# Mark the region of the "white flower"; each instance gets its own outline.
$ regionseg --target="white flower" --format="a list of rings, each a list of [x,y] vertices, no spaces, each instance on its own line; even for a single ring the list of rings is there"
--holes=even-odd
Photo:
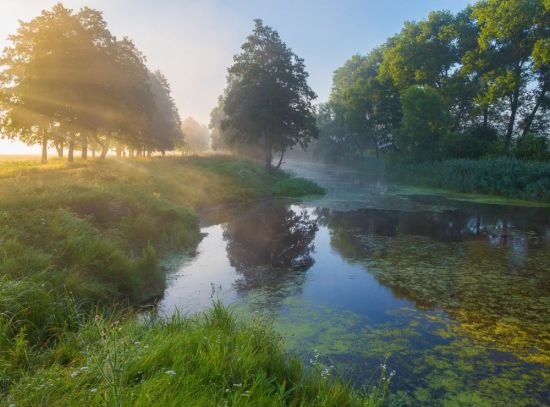
[[[77,377],[79,373],[78,371],[73,371],[70,376],[72,377],[70,378],[74,378],[73,379]]]
[[[81,373],[82,372],[85,372],[89,370],[88,366],[84,366],[80,368]]]
[[[176,372],[172,370],[168,370],[164,373],[167,375],[171,376],[175,376],[176,374]]]
[[[92,388],[91,390],[90,388],[90,393],[96,393],[97,391],[97,389],[96,388]]]

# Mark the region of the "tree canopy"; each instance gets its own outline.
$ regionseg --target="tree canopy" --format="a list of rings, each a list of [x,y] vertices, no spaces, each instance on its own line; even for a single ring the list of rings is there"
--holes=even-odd
[[[17,32],[9,37],[9,43],[0,58],[0,130],[4,136],[18,139],[28,144],[42,144],[42,162],[47,160],[47,148],[53,144],[61,154],[65,145],[69,150],[68,160],[73,160],[73,151],[78,144],[82,152],[82,157],[86,158],[89,144],[99,146],[104,158],[112,141],[133,151],[162,151],[172,148],[182,137],[179,117],[171,96],[167,80],[159,73],[152,74],[145,65],[145,58],[128,37],[118,40],[110,33],[100,11],[85,7],[75,12],[58,3],[50,10],[45,10],[29,22],[21,22]]]
[[[308,76],[303,59],[299,58],[280,38],[279,34],[260,20],[255,20],[255,28],[241,48],[241,52],[235,56],[233,64],[228,70],[228,82],[223,101],[224,112],[225,116],[220,126],[230,137],[229,144],[239,143],[255,147],[263,153],[266,168],[271,169],[274,153],[280,153],[279,166],[286,151],[297,145],[305,148],[312,138],[316,138],[318,133],[315,121],[313,102],[316,96],[307,83]]]
[[[432,12],[425,20],[406,23],[400,32],[366,55],[354,55],[334,73],[332,93],[326,106],[319,110],[318,119],[322,136],[329,139],[317,142],[318,153],[328,156],[361,156],[371,149],[391,152],[392,156],[405,160],[434,160],[450,157],[478,158],[484,155],[514,154],[525,159],[526,144],[546,145],[550,135],[549,115],[550,5],[549,0],[483,0],[456,14],[445,11]],[[548,157],[547,152],[532,158]],[[520,143],[523,153],[515,152]]]

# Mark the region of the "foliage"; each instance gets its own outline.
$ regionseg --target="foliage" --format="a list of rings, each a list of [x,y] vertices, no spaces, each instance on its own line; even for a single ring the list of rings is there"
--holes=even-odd
[[[328,106],[320,108],[330,112],[329,116],[322,114],[317,117],[322,139],[316,144],[316,154],[327,157],[363,156],[366,149],[390,152],[402,161],[433,160],[448,158],[475,158],[485,155],[510,155],[516,139],[531,133],[540,138],[548,138],[550,123],[548,119],[550,76],[547,39],[550,33],[550,4],[544,0],[482,0],[456,14],[445,11],[432,12],[426,19],[416,22],[407,22],[399,33],[365,55],[354,55],[334,72],[332,91]],[[411,128],[413,117],[403,111],[412,108],[411,102],[417,104],[416,114],[427,115],[430,120],[441,114],[435,110],[448,111],[443,132],[441,117],[433,124],[440,136],[435,136],[434,129],[427,129],[418,122]],[[433,89],[440,97],[416,102],[406,95],[413,89]],[[477,134],[491,134],[496,131],[496,139],[479,140]],[[444,145],[438,146],[439,139]]]
[[[222,123],[222,128],[233,129],[229,132],[239,143],[256,147],[262,151],[267,170],[271,169],[273,152],[281,153],[281,158],[276,168],[280,166],[284,153],[296,145],[306,147],[311,139],[317,137],[317,130],[313,113],[312,101],[316,96],[307,83],[307,74],[303,60],[293,53],[280,38],[278,33],[259,20],[255,20],[255,29],[241,48],[241,53],[235,56],[233,65],[228,70],[228,84],[223,100],[224,111],[226,116]]]
[[[531,133],[526,133],[517,139],[515,150],[516,157],[520,159],[541,161],[550,160],[549,139],[543,136],[537,136]]]
[[[458,159],[405,165],[393,163],[387,167],[389,178],[403,184],[423,185],[437,188],[450,189],[462,192],[498,195],[514,198],[550,202],[550,163],[527,162],[516,159],[506,158],[476,160]]]
[[[10,45],[6,47],[0,59],[0,129],[5,136],[19,139],[28,144],[42,144],[42,162],[47,162],[47,148],[54,144],[61,158],[64,146],[69,148],[68,160],[72,162],[75,147],[80,144],[83,158],[87,158],[88,146],[93,144],[101,148],[101,158],[105,158],[113,139],[119,147],[127,146],[134,150],[147,151],[171,149],[181,136],[177,111],[171,98],[168,83],[161,73],[151,73],[145,65],[145,58],[128,38],[117,40],[109,31],[100,11],[85,7],[76,12],[58,3],[50,10],[43,10],[41,14],[28,22],[21,22],[17,32],[9,37]]]
[[[425,161],[430,158],[439,156],[439,144],[440,140],[448,131],[448,118],[444,100],[434,88],[413,86],[404,91],[401,98],[403,109],[403,121],[402,126],[396,134],[395,139],[395,144],[401,157],[407,160],[414,161]]]

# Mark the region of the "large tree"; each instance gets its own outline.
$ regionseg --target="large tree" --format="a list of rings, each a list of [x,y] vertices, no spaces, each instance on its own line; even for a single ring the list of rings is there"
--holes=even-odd
[[[241,48],[241,52],[234,57],[234,62],[228,71],[228,85],[224,106],[226,117],[222,127],[233,129],[233,142],[245,143],[257,147],[263,152],[266,168],[271,170],[274,152],[281,154],[276,168],[280,166],[285,152],[297,144],[305,149],[312,138],[316,138],[318,133],[315,121],[312,103],[316,96],[307,83],[308,76],[303,59],[299,58],[281,39],[278,33],[258,19],[255,23],[255,28]]]

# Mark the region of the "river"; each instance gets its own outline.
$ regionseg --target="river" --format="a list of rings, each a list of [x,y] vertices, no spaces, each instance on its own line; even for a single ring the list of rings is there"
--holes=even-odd
[[[325,196],[296,201],[266,200],[242,206],[217,208],[202,213],[204,237],[195,253],[171,258],[168,286],[158,309],[167,315],[175,311],[193,313],[206,309],[215,299],[232,306],[235,313],[245,316],[260,314],[272,320],[276,330],[285,336],[284,346],[307,363],[316,359],[334,375],[339,375],[360,387],[378,382],[383,364],[387,366],[386,377],[395,370],[390,389],[390,401],[398,405],[496,405],[531,406],[550,405],[550,208],[475,203],[434,196],[407,193],[375,176],[342,167],[291,161],[286,167],[296,174],[314,180],[328,190]]]

